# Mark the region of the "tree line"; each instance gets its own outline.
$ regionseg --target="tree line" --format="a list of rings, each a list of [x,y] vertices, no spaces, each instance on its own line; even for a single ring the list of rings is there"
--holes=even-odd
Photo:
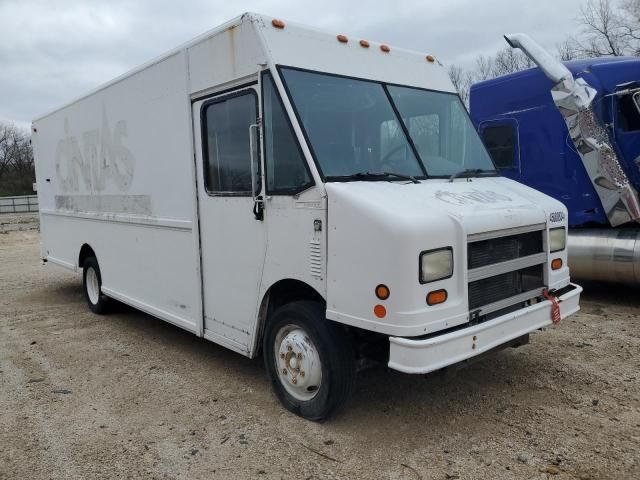
[[[578,35],[570,36],[556,46],[556,57],[563,61],[576,59],[609,56],[640,56],[640,0],[588,0],[579,11],[576,20],[580,27]],[[470,87],[474,83],[533,67],[533,62],[519,50],[506,46],[494,55],[490,56],[481,55],[476,58],[473,68],[466,70],[454,64],[449,69],[449,76],[464,102],[468,105]]]
[[[0,196],[22,195],[33,194],[33,182],[35,182],[35,173],[33,155],[30,136],[28,131],[17,127],[12,123],[0,123]]]

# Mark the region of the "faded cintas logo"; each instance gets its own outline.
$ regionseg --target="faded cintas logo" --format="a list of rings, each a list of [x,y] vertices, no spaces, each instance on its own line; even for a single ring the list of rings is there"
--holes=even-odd
[[[558,211],[556,212],[551,212],[549,215],[549,221],[553,223],[561,222],[565,220],[565,213],[562,211]]]
[[[61,189],[66,192],[77,192],[81,190],[81,182],[85,191],[101,191],[106,189],[108,183],[113,183],[120,192],[128,190],[133,179],[135,160],[131,152],[123,145],[123,141],[127,136],[127,127],[126,122],[122,120],[117,122],[112,131],[109,126],[107,115],[103,106],[101,127],[83,132],[79,135],[73,134],[68,118],[64,119],[64,129],[65,137],[57,142],[55,162],[57,178],[60,182]]]
[[[438,190],[435,194],[435,198],[444,202],[455,205],[466,205],[476,203],[488,204],[502,202],[512,202],[511,198],[505,195],[490,190],[480,191],[482,190],[472,189],[474,190],[463,192],[453,192]]]

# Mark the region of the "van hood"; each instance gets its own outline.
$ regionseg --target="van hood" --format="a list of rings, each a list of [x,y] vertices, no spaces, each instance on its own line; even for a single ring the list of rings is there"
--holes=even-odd
[[[443,216],[451,220],[468,235],[477,233],[518,227],[526,225],[545,223],[551,215],[555,219],[566,217],[566,209],[561,203],[541,193],[507,178],[499,177],[462,179],[451,182],[444,180],[425,180],[418,184],[399,182],[367,182],[327,183],[326,188],[331,212],[331,205],[341,209],[354,209],[353,214],[391,219],[396,222],[413,224],[441,222],[447,223]]]
[[[452,182],[445,180],[425,180],[417,184],[402,182],[367,182],[327,183],[327,317],[348,324],[392,335],[407,336],[422,335],[468,322],[468,243],[470,235],[501,231],[496,236],[507,234],[504,230],[533,225],[544,231],[546,226],[559,227],[566,225],[566,209],[560,202],[514,181],[499,177],[458,179]],[[453,263],[451,276],[425,283],[420,278],[420,258],[423,253],[441,249],[451,249]],[[384,302],[387,314],[383,319],[372,316],[372,307],[379,302],[373,291],[378,284],[385,284],[393,294]],[[445,288],[449,299],[441,305],[430,306],[425,303],[427,292]],[[549,284],[557,284],[556,276],[568,277],[567,268],[553,273],[546,266]],[[556,254],[566,265],[566,251]]]

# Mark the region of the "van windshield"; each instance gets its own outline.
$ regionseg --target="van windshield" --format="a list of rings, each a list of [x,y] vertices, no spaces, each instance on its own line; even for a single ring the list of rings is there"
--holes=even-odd
[[[495,168],[457,95],[414,88],[388,85],[383,83],[286,68],[281,70],[295,110],[323,176],[328,181],[352,177],[356,180],[373,179],[393,179],[390,174],[417,178],[438,177],[449,177],[463,171],[494,172]]]

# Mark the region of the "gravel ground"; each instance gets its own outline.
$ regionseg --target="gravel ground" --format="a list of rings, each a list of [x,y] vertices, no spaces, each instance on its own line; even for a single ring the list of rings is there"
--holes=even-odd
[[[260,360],[250,360],[130,308],[119,305],[112,314],[102,317],[91,314],[83,301],[80,277],[39,262],[38,231],[22,230],[0,235],[0,479],[199,478],[319,479],[324,478],[455,479],[640,479],[640,297],[637,290],[587,285],[580,313],[557,327],[533,334],[529,346],[501,351],[450,376],[439,374],[410,376],[382,368],[361,373],[354,396],[342,413],[322,424],[307,422],[284,411],[271,392]]]
[[[39,217],[37,213],[19,213],[13,214],[0,214],[0,234],[5,234],[11,231],[39,230]]]

